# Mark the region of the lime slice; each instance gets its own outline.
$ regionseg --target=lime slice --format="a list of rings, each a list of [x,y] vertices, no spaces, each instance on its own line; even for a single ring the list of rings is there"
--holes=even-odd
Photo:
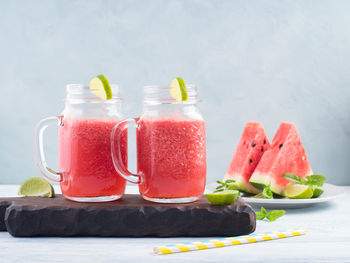
[[[290,183],[286,186],[285,192],[285,196],[286,196],[291,199],[308,199],[312,197],[313,195],[313,191],[309,186],[305,185]]]
[[[224,191],[206,194],[206,196],[210,203],[216,205],[228,205],[233,203],[239,196],[239,191],[235,190],[224,190]]]
[[[112,92],[108,79],[103,75],[98,75],[90,80],[90,85],[89,83],[90,90],[93,94],[102,99],[108,100],[112,98]]]
[[[316,198],[322,195],[324,191],[324,190],[318,187],[315,187],[313,191],[313,195],[312,198]]]
[[[170,84],[170,92],[169,90],[170,95],[178,101],[187,101],[188,97],[186,85],[183,79],[178,77],[172,80]]]
[[[20,187],[17,195],[30,196],[50,197],[54,197],[55,194],[52,186],[49,182],[44,179],[40,177],[32,177],[23,182]]]

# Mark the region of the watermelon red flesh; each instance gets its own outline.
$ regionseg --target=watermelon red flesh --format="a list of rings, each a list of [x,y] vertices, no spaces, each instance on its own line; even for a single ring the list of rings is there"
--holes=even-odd
[[[294,173],[299,176],[304,177],[313,173],[307,158],[305,150],[298,133],[295,124],[291,123],[282,122],[272,142],[270,149],[264,154],[249,181],[257,188],[262,188],[271,183],[271,189],[275,194],[283,195],[285,187],[290,182],[281,176],[287,173]]]
[[[239,143],[228,168],[225,175],[224,180],[228,179],[232,179],[236,180],[236,185],[242,190],[246,192],[253,193],[257,193],[261,191],[252,186],[249,182],[251,176],[261,157],[267,149],[271,146],[267,137],[262,123],[258,122],[248,122],[245,127]]]

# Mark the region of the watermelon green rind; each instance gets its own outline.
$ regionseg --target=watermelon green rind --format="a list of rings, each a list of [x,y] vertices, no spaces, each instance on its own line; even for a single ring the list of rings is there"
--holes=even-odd
[[[250,179],[250,183],[256,188],[262,190],[268,185],[269,185],[269,181],[265,179],[267,178],[264,176],[255,175],[255,177]]]
[[[224,180],[234,178],[235,181],[234,185],[241,191],[248,193],[256,194],[262,191],[259,191],[261,190],[255,188],[250,184],[246,183],[246,182],[243,178],[238,175],[233,175],[235,176],[229,175],[225,175]]]
[[[250,182],[255,188],[263,190],[266,186],[270,185],[270,188],[273,193],[279,195],[284,196],[284,187],[282,187],[277,184],[272,180],[270,181],[267,176],[258,174],[254,174],[254,178],[253,176],[250,180]]]
[[[278,184],[277,184],[273,181],[272,180],[270,188],[273,193],[281,196],[286,196],[284,195],[285,187],[281,186]]]

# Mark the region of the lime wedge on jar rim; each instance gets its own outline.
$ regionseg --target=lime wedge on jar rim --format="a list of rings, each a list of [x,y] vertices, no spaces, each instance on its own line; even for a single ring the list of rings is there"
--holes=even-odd
[[[112,90],[111,88],[108,79],[103,75],[101,74],[91,79],[90,82],[89,87],[91,92],[98,97],[102,99],[108,100],[112,98]]]
[[[228,205],[234,203],[239,196],[239,191],[235,190],[224,190],[224,191],[206,194],[205,195],[210,203],[214,205]]]
[[[23,182],[20,186],[18,193],[18,195],[29,196],[50,197],[54,197],[55,194],[54,189],[50,183],[44,179],[40,177],[31,177]]]
[[[187,101],[188,97],[186,85],[183,79],[179,77],[177,77],[172,80],[170,84],[170,92],[169,90],[170,95],[178,101],[180,102],[185,101]]]

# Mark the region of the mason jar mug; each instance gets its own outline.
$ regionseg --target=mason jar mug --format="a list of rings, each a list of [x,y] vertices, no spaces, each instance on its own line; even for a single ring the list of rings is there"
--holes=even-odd
[[[197,106],[199,101],[196,85],[187,85],[188,101],[180,102],[170,96],[169,87],[149,86],[144,87],[143,112],[139,118],[123,120],[114,126],[111,136],[112,148],[112,157],[115,168],[125,179],[139,185],[139,191],[144,199],[155,202],[172,203],[182,203],[195,201],[201,197],[205,189],[206,177],[206,145],[205,122]],[[137,174],[133,174],[128,170],[123,162],[123,151],[122,147],[123,133],[130,123],[136,126],[137,144]]]
[[[116,172],[112,163],[110,141],[110,134],[114,125],[124,118],[121,111],[122,101],[119,95],[119,90],[117,85],[111,85],[113,95],[112,99],[108,100],[101,99],[92,94],[88,86],[77,84],[71,84],[67,86],[67,93],[65,101],[65,107],[61,115],[53,117],[49,117],[42,120],[37,124],[35,131],[35,146],[36,160],[39,168],[43,175],[52,180],[60,183],[62,194],[67,198],[75,201],[86,202],[99,202],[110,201],[118,199],[122,196],[125,190],[126,181]],[[55,171],[47,166],[43,146],[43,133],[50,124],[58,125],[59,159],[59,171]],[[127,131],[120,133],[118,140],[121,161],[126,168],[127,164]]]

